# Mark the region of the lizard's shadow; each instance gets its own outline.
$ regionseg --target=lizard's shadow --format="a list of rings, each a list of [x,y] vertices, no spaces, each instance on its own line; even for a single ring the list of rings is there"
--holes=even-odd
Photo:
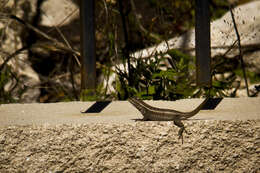
[[[145,120],[141,118],[139,119],[132,119],[130,120],[137,121],[142,121],[146,122],[149,121],[153,121],[151,120]]]
[[[199,120],[213,120],[213,118],[193,118],[191,119],[187,119],[184,121],[188,121]],[[139,118],[141,119],[131,119],[131,120],[139,122],[138,121],[148,122],[149,121],[154,121],[152,120],[146,120]],[[159,120],[162,121],[172,121],[170,120]]]
[[[191,118],[189,119],[184,120],[186,121],[199,120],[213,120],[213,118]]]

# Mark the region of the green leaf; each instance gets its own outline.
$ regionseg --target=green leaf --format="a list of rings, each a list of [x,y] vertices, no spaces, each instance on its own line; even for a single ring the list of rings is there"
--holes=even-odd
[[[149,86],[148,89],[148,94],[151,95],[155,94],[155,86]]]

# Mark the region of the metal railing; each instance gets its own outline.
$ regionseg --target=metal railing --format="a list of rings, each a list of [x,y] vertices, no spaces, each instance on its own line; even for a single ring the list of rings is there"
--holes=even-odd
[[[81,76],[82,74],[81,81],[81,89],[95,89],[96,75],[96,69],[95,46],[95,15],[94,10],[95,0],[81,0],[80,8],[81,28]],[[197,85],[202,86],[207,86],[207,87],[211,86],[211,70],[210,35],[210,24],[209,5],[209,1],[205,0],[195,0],[196,12],[196,19],[195,32],[196,42],[196,71]]]
[[[81,82],[81,89],[95,89],[96,77],[96,65],[95,38],[95,0],[81,0],[80,5],[80,11],[81,31]]]

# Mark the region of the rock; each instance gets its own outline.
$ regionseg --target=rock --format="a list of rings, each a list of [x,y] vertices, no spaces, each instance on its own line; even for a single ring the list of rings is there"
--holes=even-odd
[[[0,128],[0,145],[1,149],[0,166],[0,172],[16,172],[13,170],[19,170],[19,172],[111,172],[119,173],[124,172],[234,172],[259,172],[260,167],[259,162],[259,120],[235,121],[197,121],[188,127],[196,129],[193,133],[184,137],[191,139],[183,144],[178,140],[176,128],[170,126],[165,128],[159,125],[155,122],[147,123],[111,124],[112,123],[97,124],[97,123],[77,125],[72,124],[68,125],[63,124],[54,126],[48,125],[42,125],[12,126]],[[154,140],[154,136],[157,136],[167,129],[169,135],[161,140]],[[206,134],[200,131],[204,125],[208,129]],[[120,129],[119,133],[110,133],[118,129]],[[153,130],[152,123],[158,128]],[[224,131],[227,126],[229,128],[229,132]],[[126,135],[122,137],[122,131],[125,131]],[[103,130],[110,132],[104,135]],[[206,139],[201,137],[206,135]]]
[[[39,76],[32,68],[28,59],[28,55],[27,51],[24,51],[13,57],[8,61],[8,65],[10,66],[13,73],[17,77],[17,81],[12,78],[14,77],[10,77],[4,87],[5,92],[11,92],[11,97],[18,101],[18,100],[25,103],[32,102],[36,102],[39,95],[40,91],[38,87],[36,87],[40,82]],[[7,57],[12,54],[17,50],[22,48],[22,41],[20,35],[21,27],[15,25],[12,22],[3,20],[4,21],[0,21],[0,29],[4,35],[3,39],[1,40],[0,49],[3,50],[0,54],[0,67],[6,58]],[[11,3],[6,5],[12,5]],[[21,95],[21,91],[23,91],[22,93]]]
[[[33,21],[33,18],[37,12],[37,5],[40,7],[41,11],[40,21],[38,22],[39,28],[45,32],[54,26],[61,27],[67,25],[72,21],[79,17],[79,11],[77,5],[74,1],[66,0],[52,0],[42,1],[43,4],[37,4],[41,1],[33,0],[21,0],[16,2],[14,1],[10,1],[7,3],[0,3],[2,9],[7,13],[11,13],[15,7],[15,15],[30,23]],[[17,75],[17,77],[20,81],[15,90],[12,91],[12,97],[21,102],[36,102],[40,94],[40,89],[37,88],[40,84],[40,80],[38,75],[32,67],[32,63],[28,58],[28,51],[24,51],[13,58],[7,64],[11,66],[11,70]],[[1,40],[0,49],[4,50],[5,54],[0,53],[0,66],[4,61],[4,60],[8,55],[13,53],[17,50],[23,47],[24,43],[23,36],[29,33],[24,34],[23,26],[15,22],[10,20],[6,21],[2,20],[0,23],[0,31],[4,33],[4,37],[0,34],[3,40]],[[4,87],[6,92],[10,91],[16,84],[15,80],[10,79],[8,83]],[[68,32],[72,35],[75,35],[75,33],[79,34],[77,26],[75,29],[75,25],[72,25],[77,32],[73,32],[74,34],[70,31],[67,31],[67,33],[62,32],[66,36]],[[23,94],[19,97],[19,92],[26,88],[27,88]],[[76,44],[79,45],[78,39]],[[52,37],[59,37],[56,35]],[[12,24],[8,24],[9,21]],[[34,51],[37,49],[33,49]]]
[[[247,65],[249,65],[250,70],[259,74],[260,74],[260,62],[259,58],[255,58],[260,56],[260,15],[259,11],[260,7],[260,1],[254,1],[237,7],[233,10],[235,18],[240,35],[241,39],[241,43],[244,51],[244,60]],[[224,16],[219,19],[215,21],[211,22],[211,56],[214,57],[214,56],[224,54],[229,48],[237,39],[232,20],[230,13],[231,12],[227,12]],[[167,41],[170,49],[183,49],[193,56],[195,56],[195,29],[192,29],[182,36],[173,38]],[[158,45],[136,52],[131,56],[137,57],[147,57],[153,55],[157,52],[165,53],[169,49],[165,41]],[[238,56],[238,49],[234,49],[225,56],[230,57]],[[253,48],[257,49],[254,51],[247,51]]]
[[[79,9],[76,5],[76,4],[69,0],[46,0],[42,5],[42,6],[41,10],[44,11],[43,15],[41,19],[42,19],[40,24],[44,26],[52,27],[53,26],[61,26],[69,24],[71,21],[79,17]]]

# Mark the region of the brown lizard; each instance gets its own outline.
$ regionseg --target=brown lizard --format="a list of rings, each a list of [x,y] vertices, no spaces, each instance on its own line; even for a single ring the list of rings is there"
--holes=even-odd
[[[149,105],[140,99],[138,98],[129,98],[128,101],[136,108],[140,111],[143,116],[143,120],[160,121],[173,121],[176,126],[180,127],[180,129],[178,133],[179,137],[179,139],[181,138],[183,144],[183,134],[184,130],[187,134],[187,130],[186,132],[183,122],[182,124],[182,120],[185,120],[193,116],[198,113],[207,102],[208,101],[210,97],[208,96],[197,108],[190,112],[182,112],[170,109],[167,109],[157,108]]]

